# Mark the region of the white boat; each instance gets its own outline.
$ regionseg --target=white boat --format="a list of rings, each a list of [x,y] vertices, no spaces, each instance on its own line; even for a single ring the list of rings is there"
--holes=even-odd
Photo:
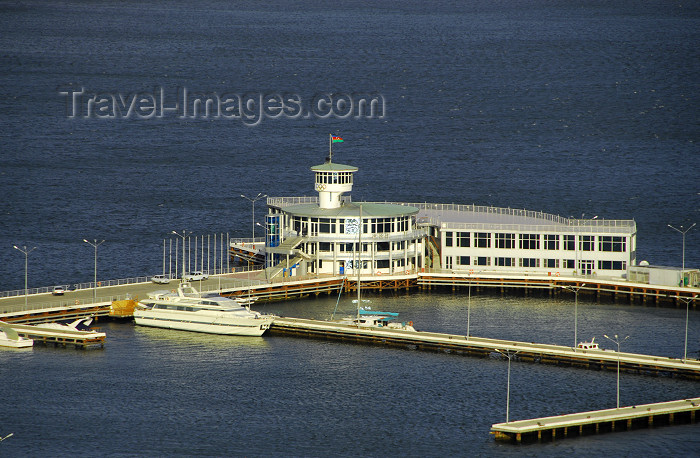
[[[244,306],[238,301],[217,295],[211,295],[201,294],[187,282],[182,282],[176,292],[159,291],[149,294],[149,298],[140,301],[134,311],[134,318],[137,325],[198,332],[227,335],[252,336],[260,336],[269,328],[274,318],[272,315],[263,315]]]
[[[392,321],[400,315],[395,312],[388,312],[372,311],[369,306],[362,306],[362,304],[369,304],[369,300],[361,298],[361,293],[360,268],[357,268],[357,299],[352,300],[352,303],[357,305],[357,313],[355,317],[340,320],[339,323],[353,325],[361,328],[380,329],[382,328],[403,330],[416,332],[412,321],[399,323]],[[360,228],[358,235],[358,246],[362,246],[362,229]],[[360,205],[359,216],[360,222],[362,219],[362,205]],[[360,260],[358,255],[358,265],[362,265]]]
[[[599,344],[594,342],[595,337],[593,337],[590,342],[580,342],[577,347],[578,349],[599,350],[600,350],[599,345]]]
[[[339,323],[355,325],[361,328],[380,328],[397,329],[416,332],[412,321],[407,322],[398,322],[392,321],[400,315],[395,312],[385,312],[368,310],[360,307],[358,317],[341,320]]]
[[[66,324],[55,322],[48,323],[44,323],[37,325],[38,327],[54,329],[65,330],[87,330],[93,321],[93,317],[91,315],[90,317],[86,317],[75,320],[73,322]]]
[[[34,342],[33,339],[28,338],[20,336],[18,334],[15,330],[5,323],[0,323],[0,347],[23,348],[32,347]]]

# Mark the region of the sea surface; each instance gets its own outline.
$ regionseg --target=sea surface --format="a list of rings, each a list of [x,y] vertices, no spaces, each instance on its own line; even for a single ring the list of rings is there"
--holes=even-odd
[[[667,225],[687,228],[700,219],[700,112],[700,4],[683,1],[350,1],[84,1],[0,1],[0,291],[24,288],[25,256],[12,246],[35,248],[27,257],[28,287],[91,281],[95,250],[82,240],[106,240],[98,249],[98,280],[161,273],[163,241],[174,231],[251,236],[251,202],[240,197],[314,195],[310,168],[326,159],[329,133],[345,139],[333,149],[334,161],[357,166],[353,200],[458,203],[520,208],[582,218],[633,219],[637,222],[637,260],[679,267],[683,261],[682,236]],[[0,445],[0,456],[148,455],[273,456],[461,456],[528,455],[691,456],[700,450],[697,424],[525,446],[497,445],[488,433],[491,424],[505,420],[506,365],[503,361],[277,337],[238,339],[138,328],[129,323],[102,322],[108,340],[105,349],[87,352],[40,346],[29,352],[0,352],[0,437],[15,433]],[[615,374],[513,362],[510,419],[614,407]],[[472,335],[567,344],[572,340],[571,299],[477,296],[472,299]],[[622,349],[681,357],[686,310],[583,302],[579,306],[579,336],[630,335]],[[395,309],[423,330],[465,333],[467,303],[463,293],[376,295],[377,307]],[[698,382],[623,374],[621,403],[634,404],[698,396]],[[159,94],[173,108],[184,93],[237,96],[249,103],[241,114],[188,116],[175,109],[144,116]],[[341,103],[332,114],[308,108],[331,93],[353,102],[368,93],[384,101],[381,116],[346,116]],[[328,297],[260,306],[263,311],[290,316],[326,316],[337,303]],[[685,266],[700,267],[700,232],[696,226],[685,238]],[[272,94],[298,101],[308,112],[260,110]],[[700,351],[700,322],[691,309],[688,353]],[[257,202],[256,220],[263,223],[264,201]],[[119,110],[99,100],[119,101]]]

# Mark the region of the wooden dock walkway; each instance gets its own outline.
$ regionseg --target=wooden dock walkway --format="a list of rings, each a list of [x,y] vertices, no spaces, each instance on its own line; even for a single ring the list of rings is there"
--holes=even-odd
[[[620,363],[620,370],[648,375],[667,375],[676,377],[700,380],[700,361],[696,359],[683,360],[667,357],[619,352],[608,350],[585,350],[555,345],[474,337],[428,332],[417,332],[384,328],[365,328],[332,322],[294,318],[281,317],[275,319],[270,329],[272,335],[294,335],[306,337],[347,341],[472,356],[487,357],[499,351],[511,351],[518,352],[516,358],[521,361],[595,369],[617,370],[618,358]]]
[[[70,329],[58,329],[43,327],[40,325],[20,325],[7,323],[8,325],[17,332],[20,336],[30,338],[37,342],[42,342],[46,344],[52,344],[64,346],[73,345],[77,348],[99,347],[103,348],[106,336],[105,333],[93,331],[82,331]]]
[[[492,425],[491,432],[497,440],[513,442],[552,441],[558,439],[610,432],[624,431],[655,426],[697,422],[700,418],[700,398],[688,399],[602,410],[522,420]]]

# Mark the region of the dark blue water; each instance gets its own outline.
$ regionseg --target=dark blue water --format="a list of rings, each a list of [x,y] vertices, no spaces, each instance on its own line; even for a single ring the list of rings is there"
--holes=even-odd
[[[323,162],[330,132],[346,139],[333,150],[337,161],[358,166],[354,199],[495,204],[579,217],[634,219],[638,222],[638,259],[652,264],[681,265],[681,236],[666,225],[690,225],[699,219],[700,187],[697,172],[700,119],[700,7],[692,2],[0,2],[0,290],[24,287],[24,257],[12,245],[37,246],[29,256],[29,286],[84,282],[93,278],[93,249],[82,238],[107,241],[99,248],[99,278],[137,276],[161,271],[162,241],[174,229],[249,237],[251,205],[239,195],[313,195],[309,166]],[[209,454],[209,455],[687,454],[697,449],[697,428],[673,428],[518,449],[492,444],[487,428],[504,417],[491,412],[503,400],[502,386],[490,382],[503,375],[504,363],[286,339],[214,340],[109,324],[105,352],[37,351],[2,355],[3,399],[20,415],[5,416],[0,431],[17,435],[1,445],[15,455],[87,454]],[[67,117],[66,97],[59,94],[85,87],[86,93],[122,95],[163,89],[172,97],[180,90],[244,94],[294,93],[306,101],[328,92],[381,94],[387,103],[383,119],[262,118],[254,127],[239,119],[121,118]],[[513,401],[513,418],[611,406],[597,395],[598,386],[614,383],[611,374],[585,373],[591,388],[581,395],[580,372],[527,365],[517,383],[521,402]],[[661,340],[664,354],[678,355],[679,339],[667,337],[683,329],[684,311],[671,310],[665,329],[645,328],[658,309],[638,308],[616,321],[617,329],[603,329],[607,320],[631,309],[613,307],[589,334],[626,332],[650,352]],[[697,395],[697,384],[633,377],[637,397],[629,403]],[[513,302],[496,304],[489,328],[505,338],[524,324],[497,318],[513,312]],[[432,331],[463,317],[462,309],[414,320]],[[686,266],[700,266],[700,233],[691,230],[686,241]],[[532,339],[557,341],[571,324],[554,319]],[[528,329],[537,319],[524,319],[548,302],[515,302],[526,309],[523,319]],[[432,311],[436,302],[412,302],[418,309]]]

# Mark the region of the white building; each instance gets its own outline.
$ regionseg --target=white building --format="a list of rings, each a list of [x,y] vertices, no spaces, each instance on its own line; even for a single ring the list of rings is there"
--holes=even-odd
[[[448,204],[353,202],[345,193],[351,192],[356,167],[328,162],[311,168],[315,175],[315,188],[319,197],[280,197],[268,198],[266,247],[268,267],[278,266],[285,275],[316,273],[357,275],[356,267],[361,265],[361,275],[388,275],[407,274],[431,268],[477,272],[528,272],[553,275],[598,275],[608,277],[626,278],[629,267],[636,263],[636,223],[632,220],[572,219],[545,213],[506,208]]]
[[[268,205],[266,245],[268,267],[281,265],[285,273],[294,275],[311,273],[357,275],[358,265],[363,275],[381,275],[413,273],[423,264],[424,242],[427,230],[416,226],[416,215],[420,209],[408,205],[385,203],[354,203],[343,194],[352,190],[353,176],[358,168],[329,162],[311,168],[315,175],[315,190],[319,193],[319,197],[281,198],[268,198]]]

